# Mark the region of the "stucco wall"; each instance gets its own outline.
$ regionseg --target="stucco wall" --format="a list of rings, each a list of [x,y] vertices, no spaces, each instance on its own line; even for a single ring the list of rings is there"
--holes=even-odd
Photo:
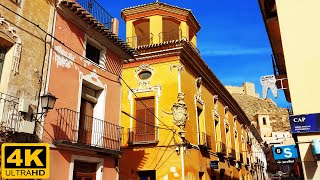
[[[319,46],[320,36],[318,32],[320,31],[320,22],[318,21],[319,11],[320,2],[316,0],[301,1],[297,0],[277,0],[276,2],[282,42],[288,79],[293,110],[295,115],[301,114],[318,113],[320,112],[320,103],[319,84],[314,81],[319,75],[319,59],[320,55]],[[307,142],[305,143],[299,144],[299,148],[305,176],[306,179],[320,179],[320,168],[314,160],[311,153],[311,147],[309,142],[313,139],[319,139],[319,134],[298,135],[298,142]]]

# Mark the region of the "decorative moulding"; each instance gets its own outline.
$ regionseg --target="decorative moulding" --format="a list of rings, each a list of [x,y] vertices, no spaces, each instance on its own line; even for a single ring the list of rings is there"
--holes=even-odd
[[[22,43],[20,38],[16,33],[16,31],[14,27],[8,22],[7,22],[5,18],[0,14],[0,32],[4,33],[6,35],[11,39],[14,41],[14,47],[12,63],[12,67],[11,69],[14,75],[18,74],[19,70],[20,58],[21,60]]]

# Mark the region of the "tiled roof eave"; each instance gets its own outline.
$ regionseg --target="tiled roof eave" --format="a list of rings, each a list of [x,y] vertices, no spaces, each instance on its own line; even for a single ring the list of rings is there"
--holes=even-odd
[[[104,25],[100,22],[90,13],[85,9],[75,2],[68,0],[64,0],[60,3],[69,9],[73,12],[79,17],[86,23],[99,32],[124,51],[131,56],[134,54],[135,50],[132,48],[125,42],[116,35]]]

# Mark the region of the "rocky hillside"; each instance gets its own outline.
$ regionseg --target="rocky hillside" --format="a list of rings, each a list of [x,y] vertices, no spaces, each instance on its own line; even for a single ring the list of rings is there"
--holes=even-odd
[[[272,124],[273,130],[274,132],[281,131],[288,131],[290,130],[290,126],[288,118],[288,110],[285,108],[281,108],[276,105],[271,99],[266,99],[266,100],[256,97],[244,94],[236,93],[232,93],[232,95],[245,112],[251,121],[255,120],[254,119],[253,116],[261,109],[265,110],[270,113],[270,120]]]

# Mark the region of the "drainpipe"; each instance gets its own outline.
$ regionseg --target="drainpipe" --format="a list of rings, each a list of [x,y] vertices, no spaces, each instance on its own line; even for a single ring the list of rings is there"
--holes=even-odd
[[[53,53],[54,39],[56,22],[57,12],[56,8],[58,3],[57,0],[55,0],[53,7],[53,12],[51,32],[52,37],[51,38],[49,53],[48,58],[48,62],[46,72],[46,78],[45,76],[46,81],[42,90],[42,79],[41,82],[38,98],[39,98],[38,105],[38,112],[42,110],[40,106],[40,97],[41,93],[49,92],[48,91],[49,83],[49,79],[51,68],[52,57]],[[39,135],[41,137],[39,137],[42,141],[43,135],[44,127],[44,121],[42,118],[41,123],[41,127]],[[43,75],[44,67],[42,67],[42,77]],[[45,62],[45,57],[44,60],[43,65]],[[46,41],[45,43],[47,43]]]
[[[185,165],[184,160],[184,143],[182,139],[182,146],[180,146],[180,150],[181,154],[180,152],[181,158],[181,166],[182,176],[181,174],[182,178],[180,179],[185,180],[185,174],[184,163]]]

